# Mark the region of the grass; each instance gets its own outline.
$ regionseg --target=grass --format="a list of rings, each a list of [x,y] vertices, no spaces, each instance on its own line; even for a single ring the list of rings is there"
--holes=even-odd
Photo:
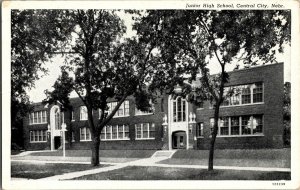
[[[101,173],[83,176],[71,180],[290,180],[292,175],[288,172],[272,172],[250,171],[222,170],[209,171],[202,169],[175,168],[147,167],[128,166],[130,167],[121,168],[121,169]]]
[[[253,167],[268,167],[291,168],[291,158],[290,149],[228,149],[224,150],[216,149],[214,156],[214,165],[219,166],[230,166]],[[190,165],[208,165],[208,156],[209,150],[178,150],[170,159],[164,160],[158,163],[168,164],[172,164],[179,165],[177,164]]]
[[[290,148],[285,148],[283,149],[216,149],[214,152],[214,158],[216,159],[220,158],[221,159],[268,159],[273,160],[271,159],[284,160],[290,160],[291,158],[291,153]],[[209,151],[207,150],[178,150],[172,157],[172,158],[189,159],[208,159]]]
[[[154,153],[157,150],[100,150],[100,157],[122,158],[144,158],[151,157]],[[66,150],[66,156],[69,157],[90,157],[91,155],[91,150]],[[57,150],[59,151],[47,152],[38,152],[32,153],[29,155],[36,156],[61,156],[62,154],[62,150]]]
[[[53,164],[47,163],[37,163],[31,164],[33,163],[19,162],[11,162],[11,177],[24,178],[34,179],[38,179],[56,175],[60,175],[66,173],[74,172],[76,171],[80,171],[97,168],[102,167],[106,167],[109,165],[101,165],[97,167],[92,167],[91,165],[81,164],[73,164],[57,163]]]
[[[291,166],[290,160],[281,160],[275,159],[277,160],[269,159],[224,159],[216,158],[218,159],[214,159],[214,165],[217,166],[229,166],[250,167],[271,167],[286,168],[290,168]],[[164,164],[183,165],[207,165],[208,163],[208,159],[183,159],[169,158],[171,159],[164,160],[158,163]]]

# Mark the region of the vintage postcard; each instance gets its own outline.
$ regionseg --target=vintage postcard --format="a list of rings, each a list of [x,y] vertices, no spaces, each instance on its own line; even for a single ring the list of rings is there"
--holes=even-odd
[[[2,154],[2,189],[296,189],[300,188],[298,124],[300,67],[299,60],[299,1],[178,1],[174,0],[152,1],[2,1]]]

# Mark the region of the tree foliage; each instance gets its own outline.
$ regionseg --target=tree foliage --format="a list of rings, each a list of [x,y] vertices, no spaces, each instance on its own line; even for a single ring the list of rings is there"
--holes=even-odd
[[[290,146],[291,130],[291,84],[290,82],[286,82],[284,85],[284,94],[283,111],[283,118],[284,126],[283,137],[283,141],[285,145]]]
[[[155,67],[153,59],[153,52],[154,46],[152,43],[155,39],[141,41],[137,38],[123,38],[126,28],[123,22],[114,10],[68,10],[61,14],[61,20],[67,20],[75,25],[70,30],[75,43],[69,43],[65,61],[66,63],[63,68],[67,72],[72,73],[72,79],[68,80],[64,80],[65,84],[59,79],[59,86],[54,85],[54,91],[48,93],[49,95],[46,101],[53,99],[58,99],[62,100],[63,97],[68,97],[67,94],[70,90],[74,90],[87,108],[88,122],[92,137],[92,158],[91,163],[95,166],[99,164],[99,157],[100,135],[101,131],[104,127],[112,118],[128,96],[134,96],[139,109],[145,110],[150,109],[149,100],[155,98],[153,92],[155,88],[148,88],[154,76],[153,70]],[[108,111],[108,101],[112,98],[116,99],[118,103],[109,114]],[[96,121],[93,116],[92,111],[99,109],[100,117]],[[61,86],[67,86],[67,92],[62,91]]]
[[[156,45],[161,56],[159,67],[167,68],[171,67],[173,69],[168,72],[163,73],[164,68],[160,70],[162,77],[156,80],[156,85],[169,84],[171,88],[177,84],[184,87],[182,95],[187,96],[193,103],[199,103],[199,100],[210,100],[214,106],[214,125],[212,134],[209,161],[209,170],[213,170],[213,162],[214,146],[218,128],[219,110],[221,104],[227,96],[231,96],[232,92],[224,94],[224,87],[230,78],[226,70],[226,66],[230,64],[243,64],[247,67],[256,65],[276,62],[275,55],[277,51],[282,52],[284,43],[290,43],[290,11],[280,10],[261,11],[253,10],[223,10],[219,11],[211,10],[149,10],[144,16],[138,24],[139,25],[138,34],[147,40],[158,34],[157,32],[160,31],[159,39]],[[195,89],[182,84],[200,79],[201,86]],[[207,65],[214,65],[220,67],[220,73],[216,75],[210,75],[210,71]]]
[[[56,25],[58,18],[58,12],[53,11],[50,15],[46,10],[12,10],[11,13],[11,110],[12,110],[11,114],[12,128],[18,128],[22,126],[22,119],[31,108],[29,104],[29,98],[26,92],[34,86],[34,82],[39,79],[42,75],[47,73],[47,69],[42,65],[52,57],[52,52],[63,46],[61,42],[66,41],[65,31],[64,27]],[[11,138],[16,140],[17,137]]]

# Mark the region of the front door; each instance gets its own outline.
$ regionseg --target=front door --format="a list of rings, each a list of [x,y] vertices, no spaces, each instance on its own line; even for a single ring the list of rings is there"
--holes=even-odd
[[[172,148],[175,149],[186,149],[186,132],[182,131],[178,132],[174,132],[172,136]]]
[[[55,149],[58,149],[61,145],[61,137],[59,136],[55,136],[54,139],[54,143]]]

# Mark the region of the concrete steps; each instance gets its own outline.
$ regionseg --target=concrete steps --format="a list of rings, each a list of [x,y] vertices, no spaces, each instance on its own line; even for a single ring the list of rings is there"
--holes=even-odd
[[[171,158],[172,156],[176,151],[177,150],[169,150],[167,151],[156,151],[152,156],[152,158],[156,158],[160,157],[164,158],[168,159],[166,158]]]

